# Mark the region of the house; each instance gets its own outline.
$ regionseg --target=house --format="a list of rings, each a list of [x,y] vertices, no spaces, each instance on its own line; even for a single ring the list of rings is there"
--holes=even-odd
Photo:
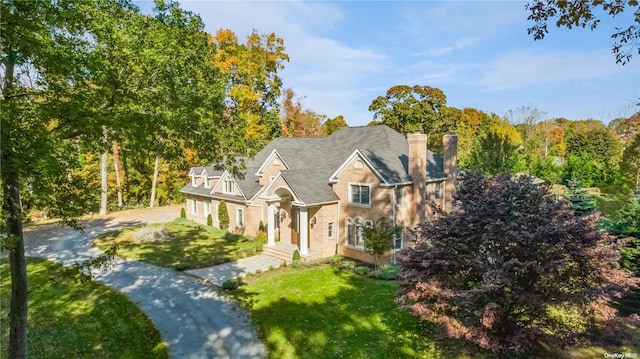
[[[298,248],[302,258],[322,257],[337,254],[368,262],[374,259],[365,252],[363,229],[383,217],[404,229],[394,244],[397,250],[408,246],[412,228],[432,216],[431,203],[436,203],[448,210],[451,206],[451,194],[455,188],[456,174],[457,135],[444,135],[444,158],[427,150],[427,135],[418,133],[405,136],[384,125],[379,126],[343,128],[327,137],[309,138],[276,138],[252,159],[247,159],[244,179],[212,166],[190,168],[191,181],[180,191],[186,194],[187,218],[204,224],[211,213],[214,226],[219,226],[218,213],[220,201],[225,200],[230,220],[229,231],[248,235],[255,235],[262,220],[266,230],[268,240],[264,252],[274,252],[277,247]]]

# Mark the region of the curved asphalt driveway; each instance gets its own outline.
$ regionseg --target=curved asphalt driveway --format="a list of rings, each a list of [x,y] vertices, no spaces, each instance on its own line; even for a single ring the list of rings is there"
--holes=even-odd
[[[193,277],[186,274],[136,261],[118,260],[115,266],[106,271],[96,274],[96,279],[125,294],[140,306],[152,320],[169,346],[170,356],[175,359],[182,358],[266,358],[266,350],[257,337],[250,323],[246,312],[235,303],[227,301],[214,290]],[[131,225],[170,221],[176,218],[180,208],[174,206],[154,209],[124,211],[116,214],[82,221],[85,231],[81,233],[54,225],[31,226],[25,230],[25,247],[27,256],[42,257],[67,265],[102,254],[91,245],[91,241],[97,234]]]

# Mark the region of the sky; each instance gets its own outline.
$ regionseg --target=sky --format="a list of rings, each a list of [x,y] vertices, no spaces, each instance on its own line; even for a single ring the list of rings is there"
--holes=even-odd
[[[527,19],[524,1],[313,1],[232,1],[180,0],[181,7],[199,14],[206,25],[204,30],[213,34],[220,29],[232,29],[243,43],[254,28],[261,34],[273,32],[283,39],[290,60],[280,74],[285,88],[292,88],[301,99],[303,107],[332,118],[342,114],[350,126],[365,125],[373,119],[373,113],[367,110],[372,100],[394,85],[425,85],[440,88],[447,97],[447,105],[459,108],[472,107],[501,116],[522,106],[532,106],[545,113],[547,118],[564,117],[573,120],[592,118],[607,122],[616,118],[629,116],[639,110],[634,105],[640,97],[640,56],[636,55],[627,66],[616,64],[611,49],[613,41],[610,37],[615,28],[631,24],[631,11],[615,18],[605,17],[595,31],[580,28],[569,30],[552,25],[545,40],[535,41],[526,33],[531,24]]]

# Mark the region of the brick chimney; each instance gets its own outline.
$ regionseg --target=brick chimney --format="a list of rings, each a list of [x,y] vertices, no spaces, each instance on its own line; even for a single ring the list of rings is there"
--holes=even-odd
[[[427,164],[427,135],[418,132],[416,133],[407,135],[408,147],[408,167],[409,173],[412,178],[413,203],[411,217],[414,224],[422,223],[426,220],[425,209],[425,187],[427,176],[426,166]]]
[[[445,210],[449,212],[452,208],[452,196],[456,189],[457,173],[457,150],[458,136],[454,134],[450,133],[443,137],[443,170],[447,177],[445,188]]]

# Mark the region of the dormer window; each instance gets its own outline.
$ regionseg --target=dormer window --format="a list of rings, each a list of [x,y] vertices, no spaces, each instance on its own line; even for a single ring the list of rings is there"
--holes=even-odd
[[[234,180],[229,177],[225,179],[224,184],[224,193],[233,194],[235,191]]]
[[[204,187],[206,188],[210,188],[210,185],[208,177],[206,173],[204,175]]]
[[[196,178],[195,174],[192,174],[192,186],[197,186]]]

